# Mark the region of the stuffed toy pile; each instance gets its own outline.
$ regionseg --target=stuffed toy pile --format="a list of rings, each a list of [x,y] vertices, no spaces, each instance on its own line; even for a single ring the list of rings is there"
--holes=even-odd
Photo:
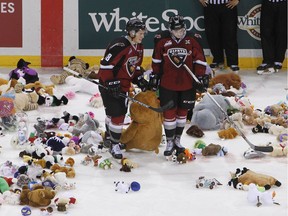
[[[137,149],[151,151],[155,151],[155,153],[160,153],[158,148],[161,142],[162,136],[162,123],[163,119],[162,114],[156,112],[152,110],[140,105],[136,103],[132,103],[130,109],[130,113],[132,121],[128,128],[123,132],[121,138],[120,142],[126,145],[126,150],[135,148]],[[153,107],[159,107],[160,103],[157,98],[156,93],[151,91],[147,91],[145,92],[141,92],[135,96],[135,99],[149,105]]]

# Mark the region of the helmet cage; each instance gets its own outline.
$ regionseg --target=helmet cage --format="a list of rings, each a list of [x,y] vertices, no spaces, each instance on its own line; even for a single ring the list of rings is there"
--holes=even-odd
[[[176,15],[169,18],[169,29],[171,30],[175,30],[183,28],[187,28],[186,27],[185,21],[183,17],[184,16]]]

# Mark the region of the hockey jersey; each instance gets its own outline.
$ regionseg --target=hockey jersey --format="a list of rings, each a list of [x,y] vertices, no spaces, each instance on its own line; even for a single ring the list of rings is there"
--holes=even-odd
[[[161,77],[160,85],[165,88],[172,90],[179,91],[184,91],[192,88],[194,82],[192,77],[182,65],[181,63],[184,62],[193,72],[197,77],[202,76],[205,74],[206,67],[207,65],[204,53],[202,48],[192,33],[186,31],[186,35],[183,38],[178,40],[172,36],[169,31],[164,31],[159,34],[156,34],[154,40],[154,47],[152,59],[152,69],[154,73],[159,73]]]
[[[121,86],[121,90],[128,93],[131,83],[131,82],[135,82],[136,78],[141,75],[141,71],[140,67],[142,63],[144,51],[143,44],[137,44],[133,45],[125,36],[118,38],[111,42],[106,49],[105,54],[103,58],[100,62],[100,68],[98,73],[100,82],[104,83],[109,80],[113,80],[117,79],[120,80]]]

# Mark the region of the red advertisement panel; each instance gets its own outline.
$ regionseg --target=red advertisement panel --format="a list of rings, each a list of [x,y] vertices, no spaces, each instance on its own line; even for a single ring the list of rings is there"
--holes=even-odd
[[[22,0],[1,0],[0,3],[0,47],[22,47]]]

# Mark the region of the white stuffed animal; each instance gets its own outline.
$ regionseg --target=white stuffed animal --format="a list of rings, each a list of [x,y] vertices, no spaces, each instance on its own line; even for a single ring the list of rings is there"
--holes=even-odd
[[[68,91],[77,92],[81,92],[86,93],[92,96],[97,93],[99,93],[99,90],[98,85],[91,82],[85,79],[77,78],[73,76],[69,76],[65,79],[65,83],[68,84],[69,87],[68,87],[64,90]]]

